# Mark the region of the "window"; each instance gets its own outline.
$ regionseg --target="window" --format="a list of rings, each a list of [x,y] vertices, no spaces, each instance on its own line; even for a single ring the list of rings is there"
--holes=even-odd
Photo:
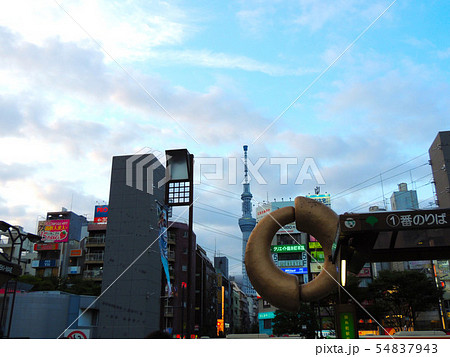
[[[262,321],[264,321],[264,329],[271,329],[272,327],[272,320],[270,319],[266,319]]]
[[[182,265],[182,271],[187,271],[187,266],[186,265]]]

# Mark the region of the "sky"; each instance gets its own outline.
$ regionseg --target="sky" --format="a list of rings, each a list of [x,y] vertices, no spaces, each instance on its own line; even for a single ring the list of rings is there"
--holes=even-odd
[[[250,182],[255,207],[261,202],[292,198],[314,192],[315,187],[331,195],[333,209],[338,213],[367,211],[373,204],[390,209],[389,198],[401,181],[417,191],[421,208],[433,207],[433,185],[428,150],[439,131],[449,130],[450,29],[448,1],[331,0],[327,1],[297,0],[201,1],[19,1],[0,2],[0,219],[35,233],[37,223],[47,212],[67,208],[93,219],[94,205],[108,203],[112,156],[187,148],[196,158],[194,225],[198,243],[205,248],[211,260],[214,254],[228,256],[231,274],[241,273],[241,235],[237,222],[240,215],[243,171],[242,146],[249,145]],[[173,216],[183,213],[177,208]]]

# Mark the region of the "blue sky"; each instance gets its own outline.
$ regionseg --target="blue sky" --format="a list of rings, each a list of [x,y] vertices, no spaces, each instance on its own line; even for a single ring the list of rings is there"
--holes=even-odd
[[[393,1],[272,1],[249,1],[18,1],[2,5],[0,13],[0,218],[34,232],[39,216],[64,206],[92,218],[94,204],[108,200],[111,159],[114,155],[133,154],[146,147],[161,151],[185,147],[199,159],[218,158],[224,161],[224,180],[203,180],[196,188],[197,206],[194,219],[199,243],[212,253],[214,249],[229,256],[234,273],[240,272],[241,243],[237,219],[241,212],[239,178],[234,185],[228,178],[230,158],[238,158],[237,173],[242,172],[242,145],[248,144],[250,161],[267,158],[260,171],[267,184],[252,180],[252,192],[258,202],[312,193],[317,183],[314,176],[300,184],[294,184],[304,158],[313,158],[324,180],[321,191],[331,193],[335,212],[363,211],[372,205],[383,205],[382,194],[388,199],[399,183],[404,182],[417,189],[422,207],[428,207],[433,195],[427,152],[438,131],[449,130],[449,74],[450,46],[448,17],[450,6],[448,1],[397,1],[371,26],[372,22],[391,5]],[[280,166],[268,163],[279,158],[299,162],[289,167],[287,184],[281,185]],[[353,46],[342,52],[362,34]]]

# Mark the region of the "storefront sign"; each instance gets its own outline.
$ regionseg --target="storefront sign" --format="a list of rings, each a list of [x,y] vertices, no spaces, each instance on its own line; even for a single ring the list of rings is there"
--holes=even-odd
[[[70,252],[70,256],[73,257],[78,257],[82,256],[82,249],[72,249]]]
[[[289,274],[307,274],[308,272],[307,267],[300,267],[298,268],[281,268],[281,270]]]
[[[59,250],[60,247],[58,243],[54,243],[52,244],[35,244],[34,246],[34,250],[36,251],[53,250]]]
[[[317,241],[313,242],[309,242],[309,248],[312,249],[322,249],[322,248],[321,244]]]
[[[258,318],[259,320],[270,319],[274,319],[275,315],[276,314],[272,311],[268,312],[262,312],[258,314]]]
[[[306,251],[306,245],[304,244],[299,244],[295,245],[272,245],[271,247],[271,251],[275,253],[281,253],[302,252]]]
[[[53,267],[57,267],[57,261],[55,260],[33,260],[31,266],[34,268],[40,268]]]
[[[323,265],[324,264],[316,263],[311,262],[310,264],[311,272],[314,273],[320,273],[322,271]]]

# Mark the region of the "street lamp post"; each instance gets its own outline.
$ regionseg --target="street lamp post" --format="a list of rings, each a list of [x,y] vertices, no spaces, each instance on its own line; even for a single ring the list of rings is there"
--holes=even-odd
[[[195,247],[192,247],[193,243],[193,181],[194,155],[190,154],[187,149],[179,149],[175,150],[166,150],[166,178],[165,203],[169,206],[189,206],[188,237],[188,255],[186,301],[187,299],[187,317],[186,321],[187,331],[187,337],[190,338],[191,312],[195,310],[192,306],[191,293],[195,279],[191,279],[192,271],[195,267],[192,257],[192,253]],[[184,327],[182,323],[182,336],[184,332]],[[183,299],[182,304],[185,304]]]

